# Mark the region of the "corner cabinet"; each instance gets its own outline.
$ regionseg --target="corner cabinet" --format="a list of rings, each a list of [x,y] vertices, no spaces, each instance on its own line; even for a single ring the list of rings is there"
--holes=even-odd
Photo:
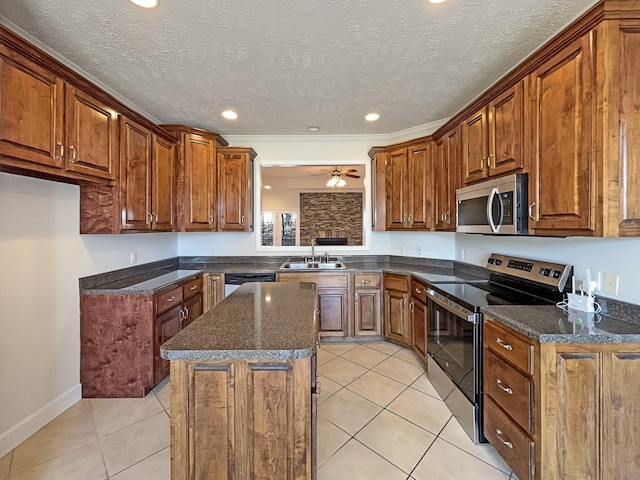
[[[223,138],[214,133],[182,125],[163,125],[162,128],[173,136],[178,144],[177,193],[177,219],[179,231],[214,231],[218,228],[217,213],[217,149],[228,144]]]
[[[80,377],[83,398],[108,397],[143,397],[161,380],[169,373],[170,363],[160,357],[160,346],[203,313],[202,284],[202,274],[197,273],[152,294],[94,293],[80,295],[80,328],[81,344]]]
[[[596,480],[610,480],[636,477],[640,467],[637,451],[640,440],[638,421],[640,414],[640,384],[635,380],[640,374],[640,344],[596,344],[538,343],[486,316],[484,322],[484,428],[486,437],[521,480],[530,480],[588,478]]]
[[[257,152],[248,147],[220,147],[217,155],[218,181],[218,192],[219,231],[237,231],[248,232],[253,231],[253,210],[254,160]]]
[[[411,346],[411,321],[409,308],[410,292],[410,276],[393,274],[383,274],[384,301],[384,337],[407,346]]]

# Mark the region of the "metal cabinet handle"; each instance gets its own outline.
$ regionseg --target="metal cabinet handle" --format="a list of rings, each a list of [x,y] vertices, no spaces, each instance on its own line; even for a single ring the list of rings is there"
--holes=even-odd
[[[355,297],[355,301],[356,305],[358,302],[358,298],[359,296],[356,292]]]
[[[56,159],[62,159],[64,156],[64,146],[61,141],[57,141],[56,144],[59,148],[60,149],[59,153],[56,157]]]
[[[450,223],[450,213],[448,210],[445,214],[445,217],[446,223]]]
[[[153,214],[149,212],[147,213],[147,217],[148,217],[150,222],[153,222]]]
[[[241,223],[244,227],[245,223],[245,216],[243,215],[241,219]]]
[[[194,286],[191,286],[190,290],[192,290],[192,291],[196,289],[197,287],[197,285],[192,285]]]
[[[361,283],[364,284],[371,284],[372,282],[372,281],[367,279],[363,279]]]
[[[409,310],[412,312],[414,312],[414,302],[410,302],[409,305]]]
[[[158,223],[158,215],[157,213],[153,213],[154,219],[155,217],[155,222]]]
[[[417,288],[415,288],[415,292],[418,294],[422,294],[422,290],[421,290]]]
[[[533,209],[535,205],[536,207],[536,202],[532,202],[528,207],[528,213],[529,217],[533,220],[537,220],[533,213]]]
[[[445,213],[442,213],[441,216],[441,222],[444,223],[445,223]]]
[[[313,393],[316,393],[314,394],[319,395],[321,392],[321,386],[320,382],[316,380],[316,384],[315,389]]]
[[[504,431],[503,433],[500,429],[496,429],[495,431],[498,436],[500,441],[509,448],[512,449],[513,449],[513,443],[507,440],[503,440],[502,436],[504,435]]]
[[[72,163],[74,163],[76,159],[76,150],[74,146],[72,145],[70,145],[69,148],[70,149],[72,153],[72,157],[70,161]]]
[[[486,164],[487,160],[486,158],[482,158],[481,161],[481,170],[483,173],[487,171],[487,169]]]
[[[184,307],[185,313],[185,320],[189,315],[189,311],[188,307]]]
[[[498,343],[500,345],[505,349],[509,351],[513,351],[513,347],[509,344],[505,344],[502,339],[498,337],[497,339],[496,337],[496,343]]]
[[[502,386],[504,385],[502,381],[499,379],[497,379],[497,385],[505,392],[510,395],[514,394],[513,393],[513,391],[510,387],[506,386]]]
[[[412,216],[410,215],[408,215],[408,223],[411,224],[412,222]]]
[[[492,167],[491,162],[492,156],[493,158],[492,154],[489,154],[487,158],[487,166],[489,169],[491,168],[495,168],[495,163],[493,167]]]
[[[213,223],[213,215],[210,215],[209,220],[209,224],[212,225]]]
[[[170,303],[174,301],[175,300],[175,296],[173,296],[169,297],[166,301],[168,303]]]

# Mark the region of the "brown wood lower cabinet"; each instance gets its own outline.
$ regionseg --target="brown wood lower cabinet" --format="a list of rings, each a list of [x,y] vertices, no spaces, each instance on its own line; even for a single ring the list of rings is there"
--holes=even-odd
[[[484,326],[484,434],[520,479],[581,479],[608,480],[637,478],[640,467],[640,459],[637,454],[640,443],[640,366],[640,344],[597,344],[537,343],[485,315]]]
[[[393,274],[384,274],[384,337],[401,343],[410,346],[411,344],[411,328],[409,312],[409,300],[410,296],[409,292],[410,276]]]
[[[353,275],[354,281],[354,327],[353,336],[359,336],[374,335],[378,336],[382,334],[381,309],[381,275],[377,273],[357,273]]]
[[[195,361],[175,360],[171,361],[171,386],[172,480],[239,479],[268,479],[291,480],[312,479],[314,470],[312,440],[312,425],[314,418],[312,407],[312,385],[315,380],[314,363],[310,357],[291,361],[242,360],[222,361]]]
[[[160,346],[202,313],[202,275],[198,274],[175,284],[156,294],[84,294],[80,295],[81,324],[80,328],[81,346],[80,380],[82,385],[82,396],[86,398],[105,397],[143,397],[161,380],[169,373],[169,362],[160,358]]]
[[[427,342],[428,320],[426,293],[426,285],[413,279],[411,281],[411,289],[412,295],[410,304],[412,332],[411,341],[411,345],[416,354],[426,363],[427,361]]]
[[[203,312],[206,312],[219,303],[225,297],[224,288],[224,273],[203,273]]]

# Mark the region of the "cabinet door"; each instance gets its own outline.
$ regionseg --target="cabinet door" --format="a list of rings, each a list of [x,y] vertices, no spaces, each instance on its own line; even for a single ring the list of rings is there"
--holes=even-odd
[[[412,300],[412,310],[411,314],[412,324],[412,342],[411,342],[413,349],[423,361],[427,360],[427,306],[414,297]]]
[[[434,226],[437,231],[455,231],[456,225],[456,209],[455,192],[459,185],[459,128],[456,127],[434,142],[434,187],[435,215]]]
[[[387,161],[386,175],[387,179],[387,198],[386,213],[387,229],[393,230],[398,229],[406,229],[408,216],[406,201],[408,189],[407,180],[407,154],[407,149],[402,149],[389,153]]]
[[[354,319],[355,329],[354,336],[367,335],[382,335],[381,316],[381,295],[380,290],[370,289],[356,289],[354,299]]]
[[[531,76],[534,99],[532,117],[536,137],[533,157],[535,165],[532,169],[529,181],[529,198],[534,216],[530,224],[535,233],[588,233],[594,228],[592,214],[596,199],[592,142],[592,117],[595,113],[592,104],[594,77],[590,33],[574,42],[541,65]]]
[[[64,82],[54,74],[21,56],[4,45],[0,45],[0,156],[8,157],[46,166],[60,168],[64,168]]]
[[[252,193],[252,164],[248,154],[238,152],[218,153],[218,196],[219,230],[226,231],[252,231],[252,216],[250,212]]]
[[[524,165],[523,145],[524,135],[524,81],[520,81],[492,100],[488,106],[489,124],[489,156],[487,162],[490,176],[495,176],[522,169]]]
[[[224,297],[224,274],[205,274],[203,283],[204,293],[204,302],[203,311],[206,312],[219,303]]]
[[[370,153],[371,159],[371,172],[372,176],[371,180],[372,210],[372,231],[386,231],[386,221],[386,171],[387,151],[376,146]]]
[[[408,194],[409,200],[409,216],[408,220],[410,228],[414,230],[429,230],[433,227],[432,218],[432,173],[431,142],[428,145],[408,149],[408,179],[407,184],[409,188]]]
[[[488,173],[487,163],[488,151],[488,112],[487,108],[483,108],[462,123],[463,151],[463,175],[465,184],[469,184],[487,177]]]
[[[67,170],[73,171],[111,180],[115,179],[118,158],[117,143],[118,128],[117,121],[117,113],[109,106],[81,90],[67,84],[67,137],[66,146]]]
[[[183,315],[182,328],[186,327],[196,319],[203,314],[203,298],[201,292],[193,297],[187,300],[183,304]]]
[[[410,345],[411,340],[409,323],[408,318],[408,303],[409,295],[395,290],[385,290],[384,306],[385,312],[384,320],[385,320],[384,336],[404,343]]]
[[[151,200],[151,170],[152,136],[151,131],[125,117],[121,117],[120,128],[120,188],[122,224],[122,229],[149,230],[152,225]]]
[[[216,188],[215,161],[215,142],[198,135],[185,135],[185,209],[185,231],[210,231],[216,228],[216,212],[215,208]]]
[[[320,336],[347,336],[348,304],[348,289],[318,288],[318,306],[319,314],[318,323]]]
[[[177,306],[156,317],[154,323],[155,329],[154,363],[155,379],[155,383],[157,383],[170,373],[170,361],[161,358],[160,353],[160,346],[174,336],[181,329],[182,305]]]
[[[175,144],[154,135],[152,169],[152,201],[153,229],[161,231],[172,231],[174,228],[176,190],[175,183]]]

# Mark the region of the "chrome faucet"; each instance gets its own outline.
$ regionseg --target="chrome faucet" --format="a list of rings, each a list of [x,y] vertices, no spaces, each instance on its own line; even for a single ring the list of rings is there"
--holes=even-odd
[[[315,252],[314,254],[315,240],[313,239],[311,239],[311,246],[312,252],[311,262],[315,262]]]
[[[330,261],[330,256],[328,252],[325,252],[324,255],[325,259],[325,263],[327,263],[327,265]]]

